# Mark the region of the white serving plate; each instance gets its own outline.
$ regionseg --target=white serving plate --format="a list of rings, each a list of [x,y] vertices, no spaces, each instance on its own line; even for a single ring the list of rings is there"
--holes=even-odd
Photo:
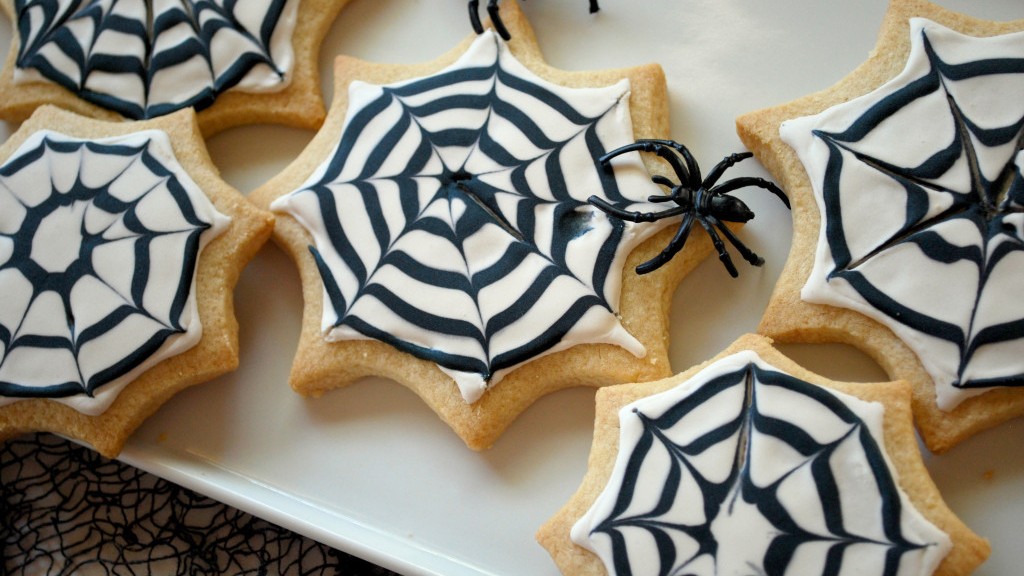
[[[473,453],[411,393],[397,384],[373,378],[315,399],[302,399],[288,388],[287,377],[298,334],[301,310],[299,284],[293,265],[277,248],[269,244],[243,274],[236,296],[242,343],[242,367],[232,375],[193,388],[172,399],[131,438],[120,459],[331,545],[405,574],[470,575],[555,575],[557,570],[533,538],[534,531],[572,495],[584,472],[591,439],[593,390],[574,389],[544,398],[518,419],[490,451]],[[734,131],[734,117],[827,87],[860,64],[872,48],[886,3],[807,0],[768,3],[736,0],[602,0],[602,12],[589,16],[585,0],[530,0],[523,4],[549,63],[566,70],[623,67],[654,61],[665,67],[671,96],[672,137],[687,144],[704,167],[743,147]],[[738,193],[758,214],[740,236],[768,261],[760,270],[739,262],[741,276],[733,281],[714,258],[705,263],[681,284],[674,299],[671,356],[677,372],[710,358],[744,332],[754,330],[788,252],[791,232],[789,213],[767,193],[751,190]],[[1017,573],[1024,558],[1020,526],[1024,516],[1024,422],[1018,420],[971,439],[942,456],[925,458],[948,503],[972,528],[992,541],[993,555],[978,574],[995,575]],[[340,52],[380,62],[416,62],[441,55],[471,31],[463,0],[354,0],[338,18],[320,56],[326,96],[331,96],[331,59]],[[225,179],[243,191],[252,190],[286,166],[310,140],[311,132],[268,126],[232,129],[211,139],[208,146]],[[842,346],[787,346],[782,349],[812,369],[835,378],[868,381],[886,377],[862,354]],[[942,5],[990,19],[1024,18],[1020,0],[943,0]],[[752,159],[728,174],[767,176]],[[1,19],[0,50],[8,50],[11,22]],[[5,138],[14,127],[0,124],[0,136]]]

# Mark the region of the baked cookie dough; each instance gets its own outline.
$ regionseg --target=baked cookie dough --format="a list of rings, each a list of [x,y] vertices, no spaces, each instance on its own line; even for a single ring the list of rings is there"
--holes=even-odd
[[[892,377],[913,383],[915,420],[929,449],[940,453],[974,433],[1024,413],[1024,306],[1017,295],[1024,284],[1024,98],[1024,20],[1001,22],[982,21],[918,0],[895,0],[885,18],[877,46],[865,63],[831,88],[793,102],[742,116],[736,121],[741,138],[788,192],[793,202],[794,238],[791,253],[758,331],[781,341],[849,343],[869,353]]]
[[[644,206],[649,195],[663,193],[650,176],[666,170],[657,160],[634,153],[613,159],[610,170],[597,161],[604,153],[638,139],[668,136],[667,89],[661,68],[655,65],[611,71],[565,72],[545,65],[532,31],[514,1],[501,3],[501,16],[512,37],[507,43],[492,31],[470,37],[446,56],[421,65],[384,65],[337,57],[335,98],[324,126],[294,164],[249,197],[278,215],[275,238],[299,265],[304,295],[303,329],[289,382],[298,393],[315,396],[368,375],[386,376],[414,390],[473,449],[488,448],[515,417],[541,396],[568,386],[595,386],[663,377],[671,372],[667,354],[667,315],[671,295],[681,278],[711,251],[706,237],[694,237],[667,266],[643,277],[633,272],[637,264],[651,259],[670,240],[673,230],[612,220],[586,202],[594,194],[623,207]]]
[[[200,3],[193,0],[118,2],[113,0],[54,2],[43,0],[0,0],[0,4],[13,24],[14,42],[0,75],[0,120],[22,121],[41,105],[51,103],[93,118],[138,120],[157,117],[184,108],[196,108],[202,133],[207,137],[232,126],[256,123],[279,123],[307,129],[316,129],[325,117],[318,66],[320,46],[334,19],[349,0],[253,0],[243,3]]]
[[[232,291],[242,269],[273,231],[273,215],[257,208],[220,179],[205,149],[193,111],[184,110],[153,120],[128,123],[93,120],[44,105],[0,149],[0,321],[0,439],[31,431],[49,431],[86,442],[108,457],[116,456],[127,437],[168,399],[185,388],[233,370],[238,364],[238,343]]]
[[[909,384],[902,382],[855,384],[831,381],[805,370],[775,350],[764,336],[746,335],[713,360],[666,380],[605,388],[598,391],[594,440],[585,479],[568,503],[538,531],[537,537],[565,575],[727,574],[968,574],[988,557],[989,545],[963,525],[944,503],[922,462],[912,423]]]

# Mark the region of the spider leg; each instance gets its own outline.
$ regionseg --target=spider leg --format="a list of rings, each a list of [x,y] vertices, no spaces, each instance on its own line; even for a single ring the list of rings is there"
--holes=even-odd
[[[754,252],[743,244],[735,234],[721,221],[713,217],[708,217],[708,219],[737,250],[746,261],[755,266],[762,266],[765,262],[763,258],[759,256]]]
[[[600,163],[606,163],[611,159],[616,156],[634,151],[638,151],[655,152],[655,145],[660,145],[667,141],[653,139],[640,139],[607,152],[597,159]]]
[[[654,183],[665,186],[671,189],[677,186],[671,180],[664,176],[660,175],[655,175],[651,178]]]
[[[781,200],[788,209],[791,205],[785,192],[774,183],[759,177],[738,177],[713,187],[709,192],[718,195],[727,193],[742,188],[752,186],[768,190]]]
[[[687,147],[679,142],[671,140],[658,140],[659,143],[674,150],[684,159],[687,169],[686,187],[695,190],[699,188],[702,180],[699,165]]]
[[[487,11],[495,30],[503,40],[508,41],[510,40],[510,34],[504,25],[500,17],[498,2],[498,0],[489,0],[487,7]]]
[[[648,202],[657,203],[663,203],[673,201],[682,206],[684,204],[679,204],[678,199],[675,195],[671,194],[656,194],[648,197],[647,200]]]
[[[681,181],[689,183],[691,173],[688,167],[689,161],[685,166],[678,155],[672,152],[677,151],[677,143],[668,140],[646,139],[641,139],[611,151],[598,158],[599,162],[606,165],[614,157],[633,151],[641,151],[654,153],[668,162],[677,176]]]
[[[733,278],[738,277],[738,272],[727,251],[724,243],[715,230],[715,228],[711,221],[713,217],[697,215],[697,219],[708,234],[719,256],[720,260]]]
[[[674,140],[660,139],[644,139],[637,141],[646,143],[648,147],[643,148],[644,151],[651,152],[657,152],[656,148],[666,148],[665,152],[672,150],[682,157],[685,164],[685,170],[679,169],[674,161],[664,153],[658,154],[673,164],[674,171],[681,180],[686,182],[686,187],[696,190],[699,186],[701,182],[701,172],[698,164],[692,154],[686,146]]]
[[[681,206],[685,205],[680,202],[680,195],[683,191],[682,187],[678,186],[668,178],[661,175],[655,175],[651,177],[652,182],[669,188],[668,194],[656,194],[648,196],[647,201],[654,203],[675,202]]]
[[[469,14],[471,25],[476,34],[482,34],[484,30],[478,14],[479,6],[479,0],[469,0],[468,5]]]
[[[675,256],[684,246],[691,230],[694,218],[693,214],[687,214],[683,219],[675,235],[665,248],[656,256],[636,267],[637,274],[641,275],[649,273],[661,267]]]
[[[714,185],[726,170],[743,160],[752,157],[752,153],[747,152],[741,153],[734,153],[727,156],[712,168],[708,175],[703,181],[703,186],[707,189],[713,187]]]
[[[649,212],[627,211],[617,207],[602,198],[593,195],[588,198],[589,203],[607,214],[622,220],[626,220],[639,223],[644,222],[653,222],[664,218],[673,217],[682,214],[685,210],[680,207],[675,207],[659,212]]]

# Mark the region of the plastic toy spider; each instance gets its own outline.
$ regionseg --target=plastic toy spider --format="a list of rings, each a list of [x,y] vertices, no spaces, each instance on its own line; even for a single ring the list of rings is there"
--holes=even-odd
[[[488,0],[487,11],[496,32],[506,41],[510,40],[510,35],[503,23],[500,17],[498,4],[499,0]],[[474,30],[477,34],[481,34],[484,29],[478,14],[480,0],[469,0],[468,4],[470,20]],[[589,0],[589,10],[591,14],[599,11],[598,0]]]
[[[695,220],[707,231],[723,264],[732,277],[738,277],[738,272],[719,234],[727,239],[750,264],[760,267],[765,261],[747,247],[725,226],[724,222],[746,222],[755,216],[741,199],[726,194],[741,188],[753,186],[768,190],[777,196],[789,208],[789,201],[784,192],[773,183],[758,177],[740,177],[717,184],[724,171],[741,161],[752,156],[749,152],[731,154],[715,165],[707,177],[702,180],[699,166],[688,149],[678,142],[667,140],[640,140],[609,152],[598,159],[605,166],[615,156],[634,151],[654,152],[669,163],[680,180],[678,186],[665,176],[656,175],[651,178],[654,183],[670,188],[670,194],[650,196],[647,201],[658,203],[672,202],[676,205],[660,212],[640,212],[623,210],[594,195],[589,198],[590,203],[613,217],[634,222],[649,222],[682,215],[682,221],[675,235],[666,247],[655,257],[637,266],[637,274],[644,274],[654,271],[666,263],[683,248]]]

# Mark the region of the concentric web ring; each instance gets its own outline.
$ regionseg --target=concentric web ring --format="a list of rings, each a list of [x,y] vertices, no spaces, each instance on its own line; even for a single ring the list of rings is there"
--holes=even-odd
[[[193,346],[201,334],[193,287],[199,250],[226,227],[226,222],[174,159],[166,134],[151,131],[103,141],[82,141],[51,132],[36,132],[0,169],[0,293],[5,294],[0,311],[0,393],[7,399],[30,397],[65,398],[84,411],[99,409],[113,399],[109,393],[96,402],[92,397],[109,387],[112,394],[134,376],[163,358]]]

